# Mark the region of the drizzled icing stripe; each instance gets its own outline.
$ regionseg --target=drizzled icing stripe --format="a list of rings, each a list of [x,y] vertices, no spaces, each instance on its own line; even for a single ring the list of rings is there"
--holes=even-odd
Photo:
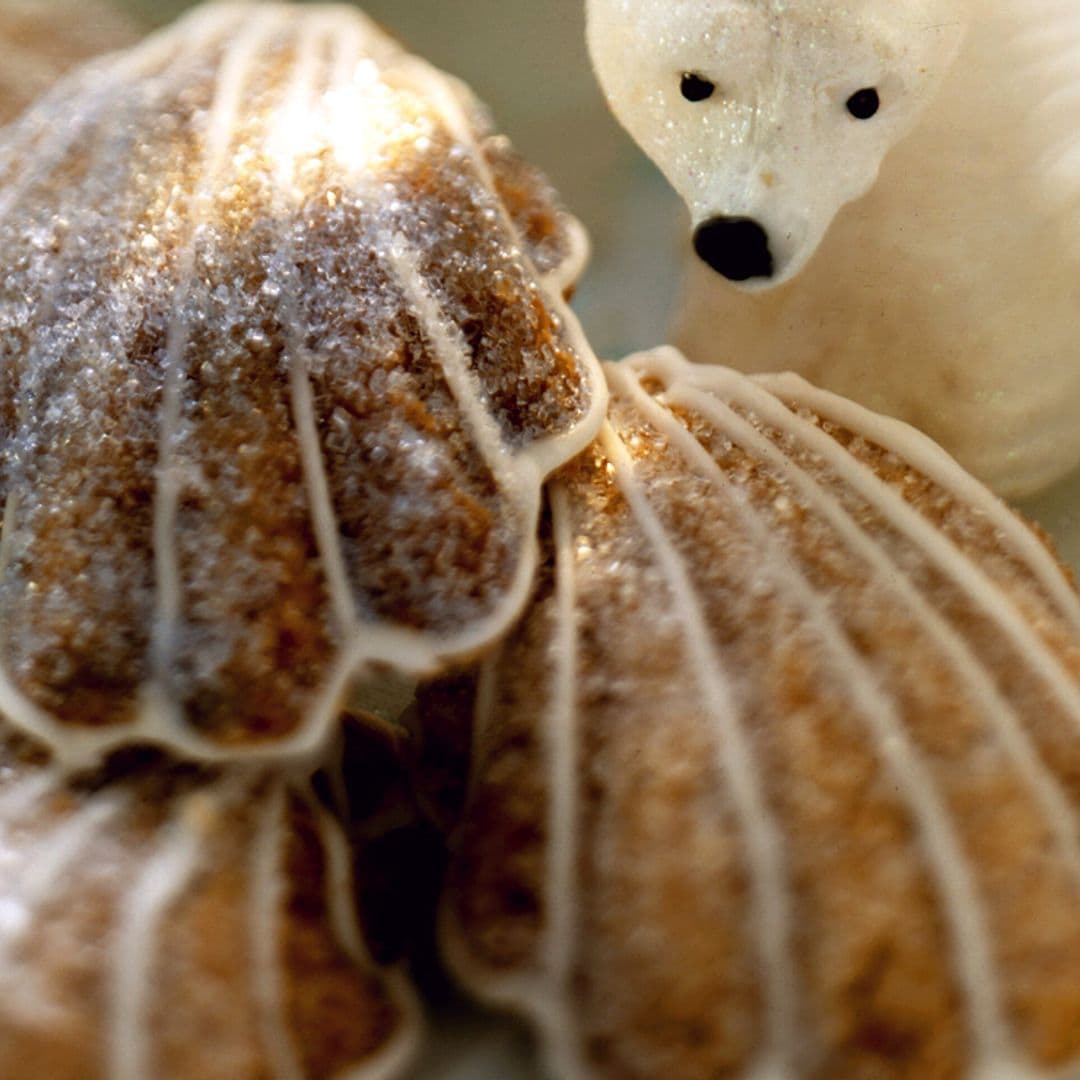
[[[360,970],[371,970],[374,966],[357,917],[357,905],[352,882],[352,860],[349,845],[339,826],[322,807],[308,789],[305,800],[313,815],[326,860],[326,903],[331,925],[336,941]],[[419,1046],[420,1006],[406,977],[399,971],[388,970],[382,974],[386,987],[400,1014],[396,1032],[380,1051],[355,1068],[346,1070],[336,1080],[391,1080],[402,1075],[417,1053]]]
[[[943,797],[937,791],[931,771],[921,759],[896,708],[838,624],[825,596],[820,595],[787,563],[757,511],[750,502],[742,502],[745,525],[773,580],[803,611],[830,660],[832,674],[845,680],[857,709],[872,734],[877,755],[885,763],[914,818],[942,900],[954,942],[958,969],[968,1006],[977,1061],[987,1064],[1014,1057],[1011,1038],[1002,1014],[1000,989],[982,902]],[[608,375],[614,389],[627,395],[663,436],[719,490],[730,491],[730,482],[716,461],[686,429],[621,370],[611,368]]]
[[[795,969],[791,939],[790,891],[784,872],[783,840],[769,809],[751,743],[740,721],[730,682],[711,643],[707,621],[687,568],[636,476],[633,459],[610,423],[601,430],[600,444],[614,471],[616,483],[652,549],[672,595],[672,608],[682,623],[686,648],[693,665],[702,704],[716,727],[720,770],[732,794],[735,812],[745,842],[751,878],[752,907],[756,915],[753,931],[763,968],[765,999],[765,1039],[761,1058],[747,1075],[755,1080],[779,1080],[788,1075],[795,1051],[796,1026]],[[609,369],[609,381],[617,386],[616,368]]]
[[[43,770],[13,783],[8,787],[0,790],[0,828],[10,827],[11,822],[20,817],[52,789],[56,781],[55,776],[51,770]]]
[[[235,119],[242,104],[243,88],[264,46],[279,23],[281,13],[275,9],[254,8],[245,27],[223,61],[208,118],[203,161],[192,199],[189,232],[180,260],[179,283],[167,335],[159,442],[157,490],[155,499],[153,533],[156,586],[154,626],[151,651],[156,686],[148,698],[160,707],[151,711],[148,720],[174,727],[179,723],[168,689],[176,628],[180,618],[182,592],[176,545],[177,520],[181,481],[175,458],[175,440],[180,425],[183,360],[190,334],[185,312],[191,294],[199,226],[206,220],[215,192],[215,185],[227,155]]]
[[[591,1074],[575,1046],[575,1017],[566,1002],[576,941],[578,801],[577,730],[577,651],[574,556],[569,497],[557,481],[549,489],[553,521],[556,567],[551,691],[536,727],[545,775],[550,779],[546,810],[548,830],[541,887],[547,920],[529,971],[500,975],[476,963],[452,920],[449,906],[442,907],[440,937],[444,955],[477,997],[497,1007],[518,1008],[529,1014],[543,1033],[543,1049],[553,1074],[568,1080],[587,1080]],[[498,698],[499,674],[505,661],[505,645],[499,644],[480,665],[472,712],[472,761],[479,762],[484,755],[484,739],[493,726]],[[482,770],[471,768],[466,803],[473,801]]]
[[[293,418],[314,530],[340,637],[346,638],[355,632],[357,622],[354,601],[342,552],[339,531],[319,439],[309,372],[309,359],[299,328],[297,275],[290,242],[280,261],[287,280],[281,292],[281,316],[287,337],[287,354]],[[314,107],[315,67],[319,51],[328,43],[330,30],[314,19],[305,26],[301,40],[299,56],[279,121],[288,130],[299,126]],[[283,160],[280,188],[292,183],[295,172],[295,158],[288,154]]]
[[[567,491],[556,484],[550,492],[555,554],[554,635],[550,654],[554,670],[546,714],[539,727],[549,784],[544,906],[548,916],[543,953],[544,1005],[538,1010],[553,1075],[570,1077],[582,1074],[580,1056],[574,1048],[575,1020],[567,1004],[577,932],[577,874],[579,822],[578,639],[576,609],[576,577],[571,514]]]
[[[170,908],[181,896],[197,869],[205,839],[188,812],[194,807],[186,805],[175,811],[160,847],[149,859],[119,913],[108,994],[107,1047],[107,1080],[152,1080],[157,1075],[151,1045],[152,1027],[149,1014],[153,964],[158,952],[155,942]]]
[[[903,458],[908,464],[975,512],[983,514],[1008,540],[1025,562],[1029,570],[1074,628],[1080,628],[1080,597],[1066,578],[1056,560],[1027,526],[981,483],[969,474],[931,439],[907,424],[865,409],[853,402],[814,387],[798,376],[789,374],[756,376],[747,382],[763,387],[779,399],[808,407],[820,416],[854,432]]]
[[[15,526],[18,507],[18,494],[10,491],[5,500],[2,524],[0,528],[0,577],[5,574],[10,563],[12,539]]]
[[[46,180],[75,142],[88,128],[99,121],[110,94],[121,84],[156,74],[160,78],[166,78],[200,52],[219,42],[235,27],[222,18],[218,5],[206,5],[205,10],[195,12],[179,27],[153,35],[135,49],[89,63],[60,81],[24,112],[24,120],[55,112],[56,104],[77,98],[81,103],[63,125],[51,127],[48,140],[32,154],[24,153],[19,140],[24,131],[37,131],[36,124],[16,121],[5,130],[4,149],[22,165],[15,176],[5,180],[0,198],[0,219],[12,211],[34,185]],[[72,85],[85,85],[85,94],[72,95]]]
[[[556,278],[546,278],[538,273],[505,204],[494,197],[490,203],[507,235],[515,240],[515,255],[539,284],[545,303],[556,314],[567,341],[584,368],[583,374],[588,384],[591,416],[599,417],[606,411],[607,388],[598,368],[591,363],[594,353],[577,318],[563,298],[563,283]],[[414,57],[407,57],[396,67],[396,71],[406,75],[434,104],[441,118],[455,139],[467,152],[484,188],[489,192],[495,191],[494,178],[460,97],[452,92],[446,82],[433,67]],[[568,459],[566,448],[575,451],[584,450],[594,430],[589,423],[589,417],[584,417],[571,432],[546,438],[533,444],[528,452],[543,477]],[[580,225],[580,242],[585,242],[586,250],[577,254],[583,266],[587,258],[587,235]]]
[[[339,88],[348,85],[355,76],[357,63],[363,48],[361,36],[355,20],[351,18],[344,21],[336,28],[330,78],[332,86]],[[363,15],[359,11],[356,15]]]
[[[463,418],[500,490],[514,501],[518,501],[514,485],[517,469],[512,467],[513,459],[495,420],[486,406],[485,395],[471,364],[471,352],[458,326],[447,317],[424,281],[416,254],[401,234],[380,236],[378,247],[385,252],[385,260],[431,347],[452,395],[461,410]]]
[[[560,223],[564,227],[569,251],[558,267],[546,275],[538,273],[529,255],[520,233],[501,199],[494,199],[493,204],[505,230],[517,243],[517,253],[535,278],[543,284],[548,301],[555,307],[560,303],[565,290],[575,283],[584,271],[590,254],[589,233],[578,220],[565,211],[560,213]],[[496,189],[493,173],[459,98],[452,94],[440,80],[436,71],[419,59],[411,58],[406,68],[412,79],[422,85],[426,94],[435,102],[441,117],[457,141],[466,148],[486,190],[493,193]]]
[[[288,886],[283,864],[286,852],[289,805],[289,794],[279,781],[261,805],[261,819],[253,846],[250,894],[250,937],[253,960],[252,966],[253,996],[258,1007],[260,1032],[275,1080],[305,1080],[291,1032],[291,1026],[286,1005],[280,937],[282,913],[288,898]]]
[[[787,436],[798,440],[823,461],[857,493],[922,550],[925,555],[990,617],[1023,656],[1057,699],[1075,726],[1080,730],[1080,688],[1063,669],[1060,663],[993,580],[889,486],[869,467],[856,459],[826,433],[784,406],[765,389],[748,379],[729,382],[726,387],[729,398],[751,411],[757,410]]]
[[[77,139],[91,126],[99,121],[115,89],[124,83],[149,74],[168,60],[166,74],[188,58],[188,49],[182,49],[178,54],[172,35],[153,38],[147,44],[108,64],[94,63],[67,79],[62,79],[36,106],[32,106],[26,115],[31,117],[50,108],[55,100],[70,99],[72,81],[86,85],[85,96],[80,95],[81,103],[66,124],[53,128],[47,140],[31,154],[24,154],[21,170],[5,182],[0,198],[0,219],[6,217],[21,201],[32,187],[45,181],[60,164]],[[17,121],[11,130],[16,137],[23,125]]]
[[[152,671],[140,689],[136,724],[83,730],[59,722],[20,690],[12,674],[0,669],[0,706],[20,728],[52,745],[65,767],[77,768],[138,737],[207,761],[243,756],[248,762],[287,757],[310,760],[323,752],[330,736],[324,728],[350,682],[365,675],[371,663],[385,662],[417,674],[433,671],[444,657],[474,652],[504,629],[525,600],[536,561],[537,543],[531,529],[524,529],[514,578],[497,609],[457,633],[428,634],[364,623],[342,632],[331,675],[316,692],[307,721],[293,736],[268,744],[225,748],[186,725],[170,682],[176,634],[182,621],[182,585],[176,536],[182,480],[179,439],[190,316],[183,310],[197,284],[191,280],[198,253],[198,233],[214,204],[215,178],[227,164],[236,117],[265,43],[276,26],[296,26],[290,37],[305,33],[294,6],[285,5],[212,5],[136,50],[122,63],[168,64],[168,72],[182,55],[190,61],[213,39],[221,51],[206,57],[211,103],[205,118],[200,117],[204,144],[192,188],[176,191],[174,211],[182,211],[172,323],[166,328],[152,535],[154,590],[149,662]],[[495,461],[506,465],[505,497],[522,522],[536,520],[539,476],[587,445],[602,414],[606,394],[595,358],[560,298],[552,297],[552,309],[561,316],[570,343],[581,359],[590,398],[585,416],[574,418],[570,432],[538,440],[516,455],[504,446]],[[410,68],[408,55],[366,20],[343,8],[312,8],[302,17],[334,28],[330,52],[337,93],[350,85],[362,50],[364,61]],[[306,491],[317,505],[318,474],[326,465],[315,453],[311,430],[310,385],[296,349],[289,360],[295,428],[300,434]],[[477,153],[477,141],[449,80],[425,66],[425,86],[461,119],[469,153]],[[339,539],[331,508],[315,519],[315,532],[328,578],[342,561],[330,550]],[[345,574],[328,587],[338,624],[354,614]],[[164,92],[177,81],[155,67],[151,81]],[[292,70],[293,88],[309,78]],[[480,412],[487,406],[481,392]]]
[[[921,595],[895,561],[866,533],[830,493],[716,395],[709,394],[688,383],[669,383],[665,398],[668,404],[685,407],[716,427],[719,432],[753,456],[767,463],[804,498],[808,506],[830,524],[850,552],[872,570],[875,584],[896,596],[934,641],[969,688],[1027,786],[1044,811],[1046,826],[1053,835],[1060,857],[1076,881],[1080,881],[1080,831],[1070,798],[1051,770],[1042,761],[1016,710],[1002,697],[989,673],[943,616]]]
[[[224,37],[233,28],[208,12],[195,15],[183,30],[156,36],[129,54],[104,66],[95,65],[96,80],[86,102],[65,125],[57,129],[55,139],[50,142],[44,166],[32,174],[29,165],[20,179],[8,186],[0,197],[0,218],[9,213],[33,185],[47,176],[87,126],[95,122],[108,94],[121,84],[161,68],[160,78],[166,79],[185,64],[195,52]],[[21,729],[52,746],[61,766],[75,768],[92,762],[98,754],[129,741],[129,734],[109,731],[76,731],[58,722],[45,710],[40,708],[18,689],[4,665],[0,664],[0,711]],[[14,514],[17,509],[9,498],[5,505],[4,539],[0,543],[2,558],[7,558]],[[147,714],[156,720],[169,709],[161,707],[163,697],[147,687],[145,696],[150,705]],[[54,92],[59,95],[71,94],[68,82],[63,79]],[[48,107],[49,96],[41,107]]]
[[[34,841],[32,858],[15,887],[19,904],[28,912],[35,912],[46,902],[60,880],[86,847],[90,839],[116,817],[126,802],[120,798],[99,800],[81,809],[42,838]],[[33,919],[27,919],[24,923],[0,932],[0,968],[2,968],[11,951],[32,927]],[[45,777],[43,787],[52,789],[52,777]],[[0,807],[0,813],[9,808]]]

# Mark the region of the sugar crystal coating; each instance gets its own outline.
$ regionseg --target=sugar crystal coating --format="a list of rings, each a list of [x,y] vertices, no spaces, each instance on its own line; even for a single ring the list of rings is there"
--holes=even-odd
[[[366,943],[367,926],[356,910],[355,886],[375,859],[363,848],[350,852],[345,834],[307,785],[293,785],[273,770],[232,765],[201,769],[171,762],[159,754],[126,751],[94,773],[67,777],[42,755],[0,735],[0,822],[4,859],[0,896],[0,1071],[5,1077],[98,1080],[149,1075],[164,1080],[264,1080],[269,1076],[382,1078],[404,1075],[418,1043],[418,1005],[401,972],[375,964]]]
[[[559,294],[579,254],[580,232],[552,202],[545,185],[482,126],[483,114],[462,85],[420,62],[349,8],[208,6],[135,50],[76,72],[8,132],[0,162],[0,404],[5,512],[0,568],[0,704],[16,723],[76,759],[138,736],[203,755],[305,752],[318,745],[350,679],[377,664],[419,674],[495,638],[522,604],[535,565],[535,523],[542,477],[585,445],[598,424],[605,399],[598,367]]]
[[[1023,1078],[1075,1075],[1080,1053],[1080,604],[1071,584],[1037,536],[927,438],[790,376],[751,378],[658,351],[609,368],[612,408],[599,441],[552,480],[546,560],[532,608],[498,653],[484,661],[472,702],[459,680],[423,699],[443,751],[455,749],[446,710],[472,720],[472,767],[445,900],[442,943],[453,970],[482,999],[526,1013],[540,1032],[552,1075],[571,1078],[736,1077]]]

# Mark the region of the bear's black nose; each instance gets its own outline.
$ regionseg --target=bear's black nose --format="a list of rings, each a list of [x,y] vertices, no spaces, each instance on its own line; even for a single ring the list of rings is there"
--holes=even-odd
[[[701,224],[694,232],[694,248],[699,257],[714,270],[729,280],[742,281],[757,277],[770,278],[773,274],[773,261],[766,232],[762,226],[752,219],[740,217],[716,217]]]

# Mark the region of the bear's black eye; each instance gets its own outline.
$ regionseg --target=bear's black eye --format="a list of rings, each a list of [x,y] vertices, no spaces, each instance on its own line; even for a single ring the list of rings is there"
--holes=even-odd
[[[872,87],[857,90],[847,101],[846,106],[850,114],[858,120],[867,120],[873,117],[878,111],[880,107],[880,99],[877,90]]]
[[[681,78],[681,92],[684,98],[691,102],[699,102],[711,98],[716,88],[714,83],[694,73],[684,73]]]

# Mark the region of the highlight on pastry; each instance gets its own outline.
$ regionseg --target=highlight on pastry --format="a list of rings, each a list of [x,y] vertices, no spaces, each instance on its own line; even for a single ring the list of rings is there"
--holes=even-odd
[[[696,367],[664,349],[607,368],[613,404],[599,442],[551,481],[545,568],[530,614],[478,671],[471,701],[460,679],[425,701],[433,725],[472,724],[472,769],[443,905],[442,938],[450,967],[482,1000],[524,1013],[537,1027],[551,1077],[1038,1077],[1068,1075],[1080,1065],[1080,606],[1070,581],[1036,534],[923,435],[790,376],[747,377],[725,369]]]
[[[201,758],[318,756],[351,684],[385,670],[416,677],[485,648],[520,612],[536,567],[535,531],[543,477],[589,443],[602,420],[605,392],[598,365],[561,295],[584,264],[583,232],[499,136],[465,86],[410,55],[357,11],[342,6],[209,4],[131,50],[80,68],[7,130],[0,141],[0,414],[5,442],[3,543],[0,552],[0,706],[18,728],[79,765],[138,739]]]
[[[397,960],[440,891],[434,822],[451,833],[439,931],[446,963],[475,997],[530,1017],[557,1080],[708,1077],[1047,1080],[1080,1067],[1080,598],[1046,543],[927,437],[790,375],[745,376],[661,350],[600,368],[565,301],[587,259],[587,238],[542,177],[500,136],[466,87],[415,58],[353,8],[268,3],[208,5],[132,50],[80,67],[0,134],[0,491],[0,1076],[14,1080],[393,1080],[410,1075],[421,1032],[418,997]],[[696,67],[678,80],[687,104],[709,102],[721,86]],[[851,122],[870,120],[885,98],[851,95]]]

